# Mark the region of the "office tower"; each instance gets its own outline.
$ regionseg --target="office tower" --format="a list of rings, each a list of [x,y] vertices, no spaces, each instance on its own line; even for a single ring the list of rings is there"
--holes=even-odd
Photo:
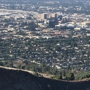
[[[44,13],[40,15],[40,18],[43,20],[48,18],[48,14]]]

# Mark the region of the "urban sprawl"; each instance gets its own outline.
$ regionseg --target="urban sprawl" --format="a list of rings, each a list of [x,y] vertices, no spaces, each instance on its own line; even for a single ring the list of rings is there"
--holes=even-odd
[[[39,72],[49,72],[54,74],[57,71],[63,70],[82,71],[89,71],[90,69],[90,8],[90,4],[89,0],[85,1],[81,0],[82,1],[77,0],[79,1],[75,1],[68,3],[69,1],[65,3],[66,2],[60,1],[41,1],[36,2],[32,1],[32,2],[27,1],[26,4],[22,3],[19,2],[19,4],[15,3],[5,3],[1,2],[0,7],[0,65],[3,65],[11,67],[26,69],[28,69]],[[48,69],[50,67],[51,71]]]

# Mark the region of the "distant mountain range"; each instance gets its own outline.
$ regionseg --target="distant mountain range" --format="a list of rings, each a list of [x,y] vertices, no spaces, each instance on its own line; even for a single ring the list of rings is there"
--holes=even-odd
[[[22,71],[18,70],[14,70],[2,68],[0,66],[0,90],[90,90],[90,81],[89,79],[84,81],[79,81],[75,82],[77,81],[70,82],[69,80],[69,82],[65,81],[59,81],[51,79],[49,79],[42,77],[37,77],[27,72]]]

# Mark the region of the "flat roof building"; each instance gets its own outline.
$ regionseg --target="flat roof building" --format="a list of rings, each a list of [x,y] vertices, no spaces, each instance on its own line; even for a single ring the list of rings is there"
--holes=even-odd
[[[46,13],[44,13],[40,15],[40,19],[42,19],[43,20],[48,18],[48,14]]]

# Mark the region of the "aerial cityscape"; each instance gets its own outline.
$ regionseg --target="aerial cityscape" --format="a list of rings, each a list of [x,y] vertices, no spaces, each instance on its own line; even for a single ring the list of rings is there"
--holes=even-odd
[[[0,0],[0,65],[2,66],[15,68],[19,69],[28,70],[36,72],[35,74],[39,74],[43,73],[50,74],[51,78],[62,79],[69,79],[68,77],[68,73],[70,73],[75,76],[70,80],[76,79],[74,80],[82,79],[87,77],[90,78],[90,0],[72,0],[74,1],[69,0],[65,0],[63,1],[59,0],[53,1],[55,0],[44,0],[46,1],[36,0],[32,1],[28,0],[19,0],[21,1],[15,0]],[[86,73],[83,75],[81,74]]]

